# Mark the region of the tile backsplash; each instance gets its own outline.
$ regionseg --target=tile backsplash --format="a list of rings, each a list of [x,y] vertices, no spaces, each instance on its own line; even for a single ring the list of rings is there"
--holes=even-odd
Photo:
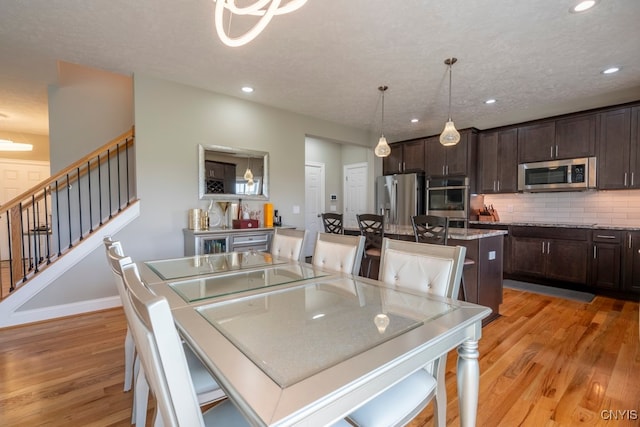
[[[508,222],[541,222],[563,224],[595,224],[619,226],[640,226],[640,190],[619,190],[613,191],[556,192],[540,193],[490,194],[484,195],[484,204],[493,206],[498,211],[501,221]]]

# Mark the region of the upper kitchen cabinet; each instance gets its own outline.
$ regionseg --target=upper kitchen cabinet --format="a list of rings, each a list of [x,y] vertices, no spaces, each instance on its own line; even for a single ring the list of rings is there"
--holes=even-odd
[[[416,172],[420,173],[424,171],[424,140],[420,139],[395,143],[390,145],[391,149],[391,154],[383,159],[383,174],[388,175],[400,173],[409,173]]]
[[[518,141],[519,163],[586,157],[596,156],[597,125],[598,115],[593,113],[570,116],[555,120],[551,120],[520,127],[518,131]]]
[[[640,188],[640,177],[638,169],[640,164],[638,145],[639,144],[640,106],[631,108],[621,108],[600,113],[600,129],[597,165],[598,172],[597,185],[599,189],[621,189]]]
[[[518,129],[518,143],[519,163],[553,160],[557,148],[555,140],[555,121],[549,121],[520,127]]]
[[[482,132],[479,137],[478,150],[478,193],[513,193],[517,192],[517,164],[518,160],[517,156],[518,140],[517,142],[518,128],[498,131]]]
[[[477,147],[478,133],[476,129],[466,129],[460,131],[461,138],[459,143],[453,146],[443,146],[439,141],[439,135],[427,138],[425,141],[425,156],[424,160],[425,168],[425,173],[427,177],[465,176],[470,178],[470,182],[475,182],[476,175]]]
[[[556,145],[555,152],[557,159],[565,159],[585,157],[591,157],[596,155],[597,125],[598,117],[596,113],[591,113],[557,120],[555,124],[555,141]]]

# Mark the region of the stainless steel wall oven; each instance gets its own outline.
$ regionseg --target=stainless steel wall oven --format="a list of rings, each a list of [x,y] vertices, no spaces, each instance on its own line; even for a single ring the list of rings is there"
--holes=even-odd
[[[426,188],[426,213],[429,215],[435,215],[448,217],[452,227],[466,227],[469,216],[469,180],[466,176],[457,178],[435,179],[427,181]]]

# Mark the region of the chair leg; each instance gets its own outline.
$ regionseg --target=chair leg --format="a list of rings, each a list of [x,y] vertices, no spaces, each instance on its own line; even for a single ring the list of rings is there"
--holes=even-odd
[[[130,330],[127,328],[124,346],[125,358],[125,370],[124,387],[124,391],[126,392],[131,390],[134,377],[134,367],[135,351],[135,347]]]
[[[464,278],[464,271],[461,278],[462,297],[462,301],[467,301],[467,291]]]
[[[149,393],[149,386],[144,374],[144,370],[140,365],[135,383],[134,400],[132,420],[137,427],[144,426],[146,425],[148,399]]]
[[[438,427],[446,427],[446,414],[447,402],[445,378],[446,354],[437,360],[435,368],[436,368],[435,376],[437,381],[435,398],[434,399],[434,425]]]

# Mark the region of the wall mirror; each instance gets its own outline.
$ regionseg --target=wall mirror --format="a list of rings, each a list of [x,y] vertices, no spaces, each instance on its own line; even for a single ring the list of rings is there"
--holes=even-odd
[[[268,200],[268,153],[266,152],[220,146],[209,146],[199,145],[199,199],[227,200],[232,199],[255,200]]]

